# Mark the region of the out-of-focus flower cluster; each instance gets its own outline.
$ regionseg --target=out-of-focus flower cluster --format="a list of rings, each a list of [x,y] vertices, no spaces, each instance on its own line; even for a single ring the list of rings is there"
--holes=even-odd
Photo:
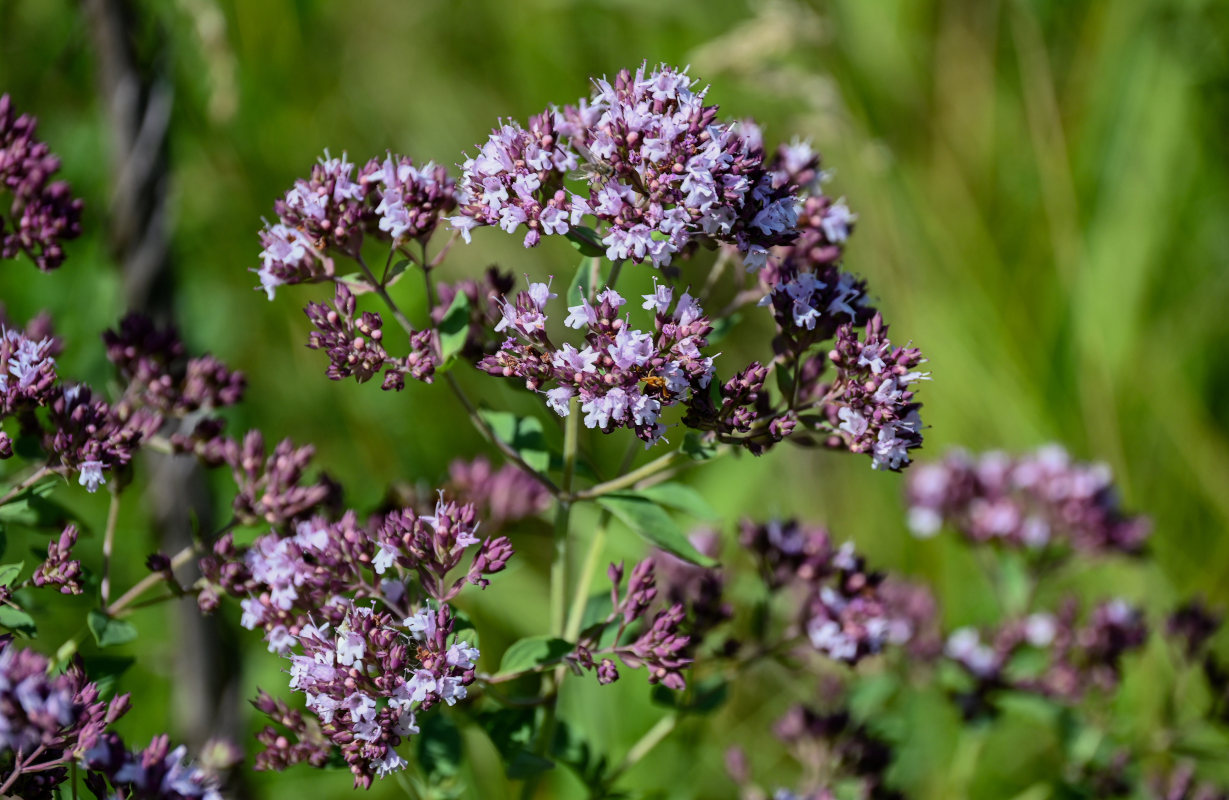
[[[455,186],[446,169],[430,163],[418,168],[407,157],[388,155],[383,162],[373,159],[357,171],[344,155],[335,159],[326,152],[307,180],[300,179],[274,206],[278,222],[267,225],[260,235],[263,248],[261,255],[262,266],[255,272],[271,300],[278,286],[333,279],[336,275],[332,254],[339,254],[352,258],[360,256],[364,238],[368,236],[397,246],[408,241],[425,241],[433,232],[441,215],[455,207]]]
[[[43,142],[35,137],[38,120],[28,115],[16,116],[9,95],[0,95],[0,186],[13,196],[6,214],[0,214],[0,258],[13,258],[22,251],[44,272],[60,267],[65,257],[62,242],[80,236],[81,200],[73,197],[67,182],[51,180],[60,167],[60,161]]]
[[[89,771],[84,778],[85,785],[98,797],[121,797],[132,800],[222,800],[217,776],[198,765],[185,761],[187,750],[183,745],[171,749],[169,738],[164,735],[156,736],[146,748],[134,751],[128,749],[120,737],[113,733],[105,733],[98,743],[83,755],[81,763]]]
[[[858,796],[867,800],[900,800],[905,796],[886,785],[885,777],[894,755],[891,745],[854,720],[847,708],[839,707],[829,710],[821,710],[800,704],[792,707],[776,723],[773,732],[799,764],[814,765],[822,760],[823,774],[830,776],[829,783],[835,783],[842,779],[854,782],[858,787]],[[802,795],[812,797],[825,797],[821,789],[819,794]]]
[[[454,617],[448,604],[466,584],[486,587],[489,575],[503,570],[513,550],[505,537],[478,539],[474,506],[440,499],[430,516],[406,508],[360,524],[352,511],[333,523],[320,516],[290,521],[241,548],[227,533],[201,563],[208,585],[198,599],[205,610],[215,607],[222,592],[240,600],[245,628],[262,629],[270,650],[291,658],[291,688],[303,692],[316,721],[311,725],[277,701],[263,697],[256,704],[292,735],[296,742],[272,729],[260,737],[269,749],[257,763],[263,768],[280,768],[303,761],[318,763],[335,744],[362,786],[407,764],[396,751],[402,739],[417,731],[414,713],[438,702],[453,703],[465,696],[479,651],[453,635]]]
[[[88,681],[79,664],[71,664],[65,671],[54,674],[46,657],[34,651],[17,648],[8,636],[0,638],[0,793],[29,800],[50,800],[69,776],[69,768],[75,761],[86,770],[85,781],[98,797],[113,796],[142,800],[221,799],[216,779],[183,762],[183,747],[167,756],[167,740],[160,736],[145,753],[128,754],[118,736],[106,730],[129,709],[129,695],[118,695],[107,701],[100,700],[98,685]],[[107,783],[121,795],[105,792]]]
[[[172,419],[180,419],[183,423],[168,431],[173,446],[179,449],[189,449],[212,439],[222,427],[222,421],[211,412],[240,403],[247,387],[243,373],[231,370],[211,355],[188,358],[178,332],[171,326],[159,327],[145,315],[130,313],[122,319],[116,330],[105,331],[103,337],[108,359],[115,368],[124,388],[121,398],[116,404],[117,413],[124,419],[151,412],[159,415],[159,423]]]
[[[507,464],[497,467],[485,456],[480,455],[470,459],[455,459],[448,465],[448,476],[443,485],[444,493],[459,503],[472,505],[486,532],[492,534],[512,524],[541,514],[551,506],[552,498],[544,486],[515,465]],[[437,502],[437,493],[417,486],[394,485],[389,503],[399,508],[412,508],[420,515],[430,515]]]
[[[957,450],[938,462],[924,464],[913,472],[907,486],[910,527],[917,536],[932,536],[947,524],[975,542],[1000,542],[1008,546],[1035,549],[1057,547],[1089,553],[1108,552],[1139,553],[1150,530],[1149,519],[1122,511],[1109,469],[1104,465],[1075,462],[1060,446],[1051,445],[1017,458],[998,451],[975,456]]]
[[[241,400],[245,379],[210,356],[189,359],[184,357],[183,346],[173,329],[160,329],[140,315],[128,315],[117,330],[104,333],[108,359],[115,365],[123,390],[115,404],[97,398],[89,386],[61,381],[54,360],[61,346],[45,320],[39,318],[24,331],[9,326],[0,327],[0,420],[16,419],[20,435],[39,443],[47,458],[46,469],[67,475],[76,472],[79,483],[92,492],[106,482],[106,474],[129,464],[136,450],[155,434],[166,434],[172,447],[182,450],[210,447],[222,429],[222,421],[210,412]],[[0,433],[0,457],[10,457],[13,451],[8,433]]]
[[[549,406],[560,416],[568,416],[572,399],[577,397],[585,426],[608,432],[621,427],[630,428],[649,445],[658,441],[667,429],[659,418],[664,408],[684,401],[707,388],[713,372],[712,359],[701,354],[712,326],[692,297],[685,292],[674,302],[672,289],[658,285],[654,294],[646,295],[643,307],[655,311],[653,334],[634,329],[618,313],[627,300],[610,288],[599,293],[594,306],[585,298],[570,310],[564,325],[586,331],[583,349],[567,343],[557,347],[550,340],[546,330],[548,300],[556,297],[545,283],[531,283],[528,291],[519,292],[515,303],[505,302],[497,331],[510,329],[520,338],[510,337],[498,352],[481,360],[478,367],[495,376],[523,378],[528,389],[544,393]]]
[[[740,544],[752,555],[768,588],[791,591],[801,595],[797,627],[816,650],[833,659],[851,664],[882,651],[888,645],[915,642],[921,650],[929,649],[925,634],[933,623],[933,603],[918,589],[886,580],[883,573],[868,571],[864,559],[856,554],[851,542],[834,548],[830,534],[822,527],[804,525],[794,520],[757,523],[747,520],[741,523]]]
[[[1111,691],[1118,685],[1124,656],[1144,645],[1148,633],[1141,612],[1120,599],[1097,604],[1082,625],[1078,620],[1078,604],[1072,601],[1065,602],[1057,614],[1037,612],[1020,619],[1009,620],[987,635],[971,627],[958,629],[948,637],[944,652],[975,679],[975,687],[959,697],[967,713],[974,714],[993,704],[992,693],[1006,689],[1035,693],[1072,703],[1091,690]],[[1019,658],[1025,652],[1044,654],[1041,660]]]
[[[595,79],[593,95],[574,106],[549,110],[531,119],[527,130],[514,122],[504,122],[473,157],[463,163],[458,214],[449,221],[468,238],[475,227],[498,225],[510,234],[525,224],[524,246],[536,246],[543,235],[566,235],[588,217],[596,219],[597,235],[610,260],[650,261],[659,268],[670,264],[675,255],[702,242],[729,242],[751,258],[762,258],[769,247],[789,240],[796,217],[795,186],[768,169],[755,126],[717,121],[717,107],[704,105],[707,89],[696,90],[696,82],[683,71],[663,65],[649,71],[644,64],[633,73],[623,69],[613,81]]]

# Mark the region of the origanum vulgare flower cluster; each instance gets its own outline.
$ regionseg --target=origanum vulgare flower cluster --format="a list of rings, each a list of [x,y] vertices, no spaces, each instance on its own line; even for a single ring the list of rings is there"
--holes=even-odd
[[[496,331],[509,330],[520,338],[509,338],[496,354],[485,357],[477,366],[492,375],[522,378],[529,389],[544,393],[549,407],[561,416],[569,416],[571,400],[577,397],[585,426],[608,432],[620,427],[632,428],[638,437],[650,444],[657,442],[667,429],[659,420],[664,407],[684,402],[707,388],[713,375],[712,359],[700,354],[712,327],[695,300],[685,292],[674,302],[671,288],[659,285],[653,295],[645,295],[643,307],[655,311],[653,334],[632,328],[618,311],[627,301],[611,288],[598,293],[595,306],[582,297],[580,304],[570,308],[566,327],[586,330],[585,345],[581,350],[571,344],[553,345],[546,331],[546,305],[554,297],[547,284],[534,283],[512,303],[506,301]]]
[[[69,767],[76,761],[86,772],[82,780],[99,797],[158,798],[162,800],[220,800],[218,777],[184,761],[186,749],[169,750],[167,737],[158,737],[145,751],[129,752],[120,737],[106,729],[130,709],[129,695],[119,695],[103,702],[96,684],[88,680],[79,663],[58,674],[52,674],[47,658],[33,651],[17,647],[10,636],[0,637],[0,749],[0,794],[32,800],[51,800],[69,776]]]
[[[818,154],[798,140],[767,156],[759,128],[749,120],[722,122],[703,88],[685,71],[662,65],[594,81],[594,94],[575,105],[549,109],[528,122],[503,121],[474,156],[465,160],[455,187],[443,167],[414,168],[405,157],[391,156],[358,169],[345,158],[325,157],[274,206],[279,221],[263,230],[261,282],[272,300],[277,285],[322,281],[337,283],[333,305],[311,302],[305,310],[314,327],[307,346],[328,353],[328,378],[364,382],[382,373],[383,389],[402,389],[406,377],[430,383],[459,356],[494,376],[519,378],[561,417],[575,397],[586,426],[610,433],[626,427],[650,445],[662,441],[675,424],[696,430],[702,442],[739,447],[758,455],[783,440],[868,454],[875,469],[902,470],[923,440],[916,384],[930,377],[918,348],[894,346],[863,282],[839,266],[856,217],[844,202],[824,195]],[[586,254],[615,262],[604,288],[597,268],[582,265],[568,290],[566,326],[585,331],[585,343],[557,342],[547,306],[565,287],[534,280],[513,298],[508,280],[492,269],[481,286],[470,280],[432,288],[458,234],[467,242],[483,226],[521,235],[527,248],[552,235],[567,238]],[[755,299],[770,312],[778,328],[769,359],[755,361],[720,381],[706,344],[717,321],[700,307],[722,282],[713,279],[701,294],[677,285],[678,264],[716,247],[720,263],[736,258],[756,277],[748,289],[739,275],[730,281],[737,291],[722,316]],[[654,327],[635,323],[614,283],[624,262],[651,264],[663,277],[641,307],[654,313]],[[430,319],[417,326],[394,304],[388,290],[414,265],[425,272]],[[380,312],[358,310],[356,293],[379,294],[409,339],[391,345]],[[452,209],[453,238],[432,254],[429,248],[437,222]],[[364,245],[383,242],[382,268],[370,266]],[[335,259],[353,260],[357,271],[342,276]],[[414,219],[412,226],[391,220],[392,208]],[[664,413],[672,404],[684,407],[682,416]]]
[[[889,329],[864,280],[843,268],[856,217],[846,200],[826,196],[819,156],[801,140],[768,151],[753,120],[725,121],[687,69],[645,66],[595,81],[589,98],[499,126],[458,171],[389,152],[360,165],[328,153],[272,205],[275,219],[260,230],[259,285],[271,300],[296,284],[331,283],[330,296],[307,301],[307,346],[327,357],[326,377],[401,391],[408,377],[450,393],[490,450],[472,457],[447,452],[447,475],[390,475],[375,508],[349,507],[342,485],[318,467],[313,445],[252,430],[228,433],[223,409],[242,401],[247,381],[213,356],[192,357],[175,329],[132,314],[102,336],[115,379],[104,389],[65,379],[49,319],[0,324],[0,456],[7,470],[0,508],[48,537],[32,548],[40,562],[0,564],[0,626],[32,636],[38,602],[64,594],[92,599],[81,633],[45,656],[0,638],[0,796],[65,797],[82,783],[99,798],[220,798],[234,745],[207,746],[195,767],[165,734],[133,752],[109,726],[128,708],[128,694],[107,700],[78,649],[131,643],[133,608],[188,599],[208,614],[227,605],[286,674],[251,702],[267,718],[252,765],[264,771],[346,764],[359,788],[398,773],[422,796],[456,796],[461,724],[484,733],[527,799],[550,768],[566,765],[594,798],[618,795],[622,776],[669,734],[742,692],[785,713],[771,730],[802,768],[797,780],[772,756],[772,798],[905,798],[912,790],[898,775],[912,695],[936,684],[966,719],[991,725],[1010,697],[1056,708],[1063,738],[1106,744],[1068,748],[1052,796],[1117,796],[1146,785],[1155,797],[1221,797],[1188,768],[1116,739],[1106,704],[1155,630],[1136,598],[1054,601],[1053,573],[1087,558],[1142,554],[1149,522],[1120,510],[1108,469],[1077,463],[1056,446],[1026,456],[954,454],[910,469],[907,525],[923,538],[949,526],[980,550],[997,596],[984,608],[945,608],[921,581],[870,568],[854,544],[800,519],[726,521],[680,475],[721,455],[762,454],[782,441],[866,455],[875,471],[909,469],[924,436],[917,390],[930,377],[922,351]],[[228,490],[229,520],[176,554],[142,553],[148,573],[124,592],[111,591],[121,497],[143,471],[132,467],[143,447],[215,469]],[[0,223],[0,257],[25,252],[45,271],[63,261],[61,242],[78,234],[81,204],[50,178],[60,163],[0,98],[0,179],[15,201]],[[664,716],[618,760],[599,752],[560,716],[561,684],[587,672],[607,685],[641,669]],[[1174,668],[1205,682],[1207,726],[1229,720],[1229,671],[1212,646],[1221,616],[1192,601],[1165,625]],[[491,576],[550,552],[545,618],[518,619],[523,635],[499,651],[479,637],[506,585]],[[499,267],[453,272],[461,246],[488,228],[513,235],[543,263],[521,283]],[[85,551],[94,527],[47,499],[56,479],[111,494],[98,560]],[[610,535],[637,535],[652,547],[629,567],[610,563],[607,588],[593,586]],[[747,800],[771,796],[751,780],[753,752],[731,749],[728,772]],[[551,247],[566,240],[585,257],[572,272],[550,274]],[[752,361],[730,364],[713,346],[730,333]],[[491,407],[522,384],[529,415]],[[818,684],[816,699],[803,705],[781,679]],[[737,325],[752,314],[773,334],[758,342]],[[686,534],[678,515],[709,523]],[[582,560],[569,550],[583,535],[590,549]],[[176,574],[194,561],[200,576]]]
[[[37,119],[25,114],[16,117],[9,94],[0,97],[0,198],[11,194],[11,200],[0,208],[7,213],[0,213],[0,258],[11,259],[24,252],[42,272],[54,270],[64,262],[63,242],[77,237],[81,233],[80,220],[83,202],[73,196],[67,182],[50,180],[60,167],[60,160],[45,143],[35,138]]]
[[[995,451],[975,457],[957,450],[940,462],[928,464],[913,472],[908,484],[909,526],[918,537],[932,536],[947,524],[975,542],[998,542],[1007,546],[1038,550],[1057,548],[1091,553],[1106,552],[1139,553],[1151,528],[1148,519],[1123,512],[1120,508],[1108,466],[1075,462],[1060,446],[1048,446],[1019,458]]]
[[[333,523],[320,516],[288,521],[245,547],[237,547],[230,532],[221,537],[201,564],[208,584],[198,599],[205,610],[216,607],[221,592],[240,599],[243,627],[262,630],[270,651],[291,658],[290,687],[307,695],[306,707],[317,716],[320,733],[339,748],[360,786],[407,765],[395,748],[417,730],[415,713],[442,701],[450,705],[466,696],[479,651],[454,632],[454,619],[448,604],[467,583],[486,588],[489,575],[503,570],[513,552],[507,537],[478,539],[474,507],[440,498],[431,516],[407,508],[360,523],[352,510]],[[283,719],[280,724],[296,734],[300,744],[291,747],[284,737],[265,736],[265,745],[278,749],[259,763],[276,768],[314,759],[323,742],[312,748],[305,730]]]

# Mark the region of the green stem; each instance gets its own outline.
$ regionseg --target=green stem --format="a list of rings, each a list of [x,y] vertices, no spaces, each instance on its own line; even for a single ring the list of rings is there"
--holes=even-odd
[[[607,288],[614,289],[619,278],[624,261],[620,260],[613,262],[611,272],[607,284]]]
[[[44,466],[38,469],[29,476],[13,486],[3,497],[0,497],[0,505],[6,504],[13,500],[15,497],[38,482],[51,473],[51,471],[48,467]]]
[[[573,496],[575,500],[591,500],[609,493],[632,487],[636,483],[652,476],[672,466],[681,456],[680,451],[672,451],[640,467],[617,478],[597,484],[589,489],[578,492]]]
[[[565,629],[565,605],[568,555],[567,544],[572,506],[571,493],[578,451],[580,412],[578,399],[574,397],[569,400],[569,413],[565,419],[562,490],[559,496],[553,533],[554,551],[551,568],[550,605],[551,634],[561,637]],[[537,755],[546,757],[553,741],[557,724],[558,687],[563,677],[563,666],[543,674],[541,693],[548,700],[544,707],[543,717],[536,748]],[[539,777],[537,773],[527,779],[522,787],[521,800],[531,800],[536,790]]]
[[[671,713],[661,719],[651,728],[635,743],[621,762],[610,774],[607,780],[607,785],[612,784],[629,769],[645,757],[673,731],[678,723],[680,716],[676,713]]]
[[[146,576],[128,590],[118,599],[109,606],[104,605],[103,612],[109,617],[117,618],[136,607],[135,602],[147,590],[165,580],[163,572],[153,572]],[[76,653],[88,630],[83,626],[72,637],[57,647],[55,664],[64,664]],[[197,553],[196,545],[188,545],[171,558],[171,571],[182,565]]]
[[[110,572],[115,534],[117,529],[119,505],[119,490],[112,488],[102,548],[102,574],[100,584],[100,604],[105,607],[110,599],[111,577]]]
[[[569,400],[569,413],[565,422],[563,458],[562,496],[558,503],[554,528],[554,555],[551,568],[550,618],[552,634],[562,635],[565,628],[565,609],[567,558],[567,542],[572,504],[570,497],[577,459],[580,417],[578,399],[574,397]]]
[[[602,510],[586,553],[584,563],[579,574],[563,638],[572,642],[578,637],[588,602],[592,579],[605,546],[609,522],[611,518],[610,511]]]
[[[104,608],[105,613],[109,616],[113,617],[126,609],[147,590],[165,580],[163,572],[153,572],[146,576],[135,584],[114,603]],[[172,557],[170,563],[170,569],[173,570],[185,563],[196,554],[196,545],[188,545]]]

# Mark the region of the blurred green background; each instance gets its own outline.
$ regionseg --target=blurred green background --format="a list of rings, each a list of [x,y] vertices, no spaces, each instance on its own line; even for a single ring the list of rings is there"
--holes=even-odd
[[[927,458],[953,447],[1027,449],[1052,440],[1114,467],[1127,505],[1154,516],[1154,560],[1148,565],[1108,565],[1068,579],[1081,591],[1122,593],[1155,611],[1196,592],[1221,605],[1229,600],[1229,313],[1229,4],[1202,0],[850,0],[818,2],[479,0],[330,3],[317,0],[147,0],[135,4],[137,50],[164,71],[174,88],[171,146],[175,313],[192,351],[208,350],[247,373],[251,390],[231,424],[317,444],[320,462],[344,483],[351,506],[372,507],[392,481],[439,482],[450,459],[484,451],[443,387],[414,385],[399,395],[324,379],[324,357],[307,349],[302,305],[328,294],[322,287],[292,287],[270,304],[254,287],[260,222],[279,195],[327,148],[361,162],[388,150],[455,165],[500,117],[520,118],[587,93],[587,78],[649,61],[690,64],[728,116],[758,118],[770,143],[810,137],[835,175],[828,188],[860,215],[845,266],[867,277],[897,340],[911,339],[928,355],[935,380],[923,388]],[[63,0],[0,0],[0,89],[41,120],[41,134],[64,159],[63,173],[87,201],[86,232],[59,273],[38,276],[26,263],[4,266],[0,296],[16,320],[47,307],[68,343],[62,372],[98,382],[107,375],[97,334],[123,313],[118,274],[103,239],[110,185],[107,136],[87,22],[76,4]],[[931,580],[951,626],[992,616],[991,588],[955,542],[914,542],[903,528],[900,475],[873,473],[866,459],[782,447],[763,459],[729,459],[689,477],[732,522],[740,514],[801,514],[855,540],[877,563]],[[743,743],[767,786],[789,785],[797,770],[780,757],[766,733],[776,714],[814,689],[769,671],[750,678],[715,722],[684,725],[680,736],[629,772],[624,785],[676,797],[732,796],[720,762],[726,746]],[[1012,797],[1032,785],[1037,770],[1054,769],[1052,746],[1008,733],[977,768],[958,767],[954,716],[935,697],[919,696],[901,769],[916,797]],[[473,606],[487,648],[545,629],[545,537],[528,530],[518,542],[524,557]],[[657,717],[640,675],[603,690],[578,681],[565,690],[565,713],[617,758]],[[157,643],[155,658],[122,682],[141,694],[124,730],[138,740],[177,724],[168,704],[174,638],[156,610],[137,619]],[[487,232],[451,258],[445,280],[497,263],[515,273],[571,275],[575,253],[560,241],[523,251],[518,239]],[[348,773],[302,770],[251,779],[254,797],[341,796],[349,792]],[[466,732],[477,796],[502,796],[507,787],[479,734]],[[153,537],[135,504],[128,504],[122,548],[136,574]],[[244,683],[284,689],[280,664],[251,639]],[[507,386],[470,372],[461,378],[489,404],[534,408]],[[767,353],[767,340],[748,335],[723,342],[730,364]],[[1146,735],[1152,707],[1127,691],[1125,719]],[[638,543],[616,536],[610,557],[635,557]],[[406,306],[421,314],[421,297],[402,285]],[[387,781],[372,796],[399,796],[399,786]],[[1136,685],[1152,679],[1144,662]]]

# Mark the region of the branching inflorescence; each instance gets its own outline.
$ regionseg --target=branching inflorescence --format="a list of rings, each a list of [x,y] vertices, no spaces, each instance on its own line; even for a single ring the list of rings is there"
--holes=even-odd
[[[258,632],[302,705],[262,690],[251,704],[266,717],[256,769],[346,764],[360,788],[405,769],[422,778],[421,743],[458,714],[480,723],[531,799],[540,773],[560,762],[574,769],[594,797],[614,795],[617,780],[689,714],[708,713],[753,670],[786,668],[821,681],[819,702],[790,707],[775,732],[807,772],[797,792],[780,788],[773,797],[835,798],[851,785],[865,798],[902,798],[890,770],[897,744],[856,710],[849,689],[867,672],[953,677],[947,693],[967,718],[995,716],[1005,697],[1027,693],[1069,711],[1112,692],[1149,635],[1143,612],[1125,599],[1052,602],[1042,579],[1076,558],[1142,553],[1148,521],[1120,510],[1107,468],[1076,463],[1057,447],[1022,457],[958,454],[911,470],[908,525],[921,537],[950,525],[974,545],[994,542],[991,583],[1004,587],[998,618],[942,632],[935,598],[926,587],[872,568],[850,541],[838,546],[827,529],[795,520],[743,520],[734,538],[716,526],[684,535],[671,513],[716,519],[703,496],[672,478],[687,464],[742,450],[758,456],[783,441],[867,455],[874,470],[906,470],[924,438],[917,390],[930,376],[919,348],[893,340],[864,280],[842,268],[856,216],[845,201],[827,196],[818,154],[797,139],[770,154],[754,121],[724,121],[686,69],[646,66],[594,81],[591,96],[519,122],[503,120],[454,178],[445,167],[388,153],[361,166],[328,153],[274,203],[275,219],[260,232],[259,285],[271,300],[294,284],[332,283],[331,298],[307,302],[308,347],[327,356],[326,377],[402,390],[407,379],[444,385],[504,463],[456,457],[438,483],[392,484],[378,509],[347,508],[341,484],[316,467],[314,446],[250,430],[229,435],[222,410],[242,401],[246,379],[212,356],[190,357],[177,332],[134,313],[102,337],[116,376],[111,393],[64,378],[56,361],[63,347],[46,318],[0,327],[0,459],[29,461],[27,472],[14,472],[0,505],[44,502],[53,475],[111,493],[96,607],[53,661],[0,638],[0,794],[51,799],[69,779],[106,798],[219,798],[224,776],[210,765],[192,766],[165,735],[132,752],[110,726],[128,708],[127,694],[106,701],[75,656],[87,629],[101,648],[131,640],[134,607],[191,597],[206,614],[233,600],[241,627]],[[147,576],[114,598],[110,586],[120,498],[141,448],[192,459],[231,478],[230,520],[176,555],[149,555]],[[0,97],[0,183],[15,199],[0,223],[0,257],[26,252],[44,272],[63,261],[61,242],[78,234],[81,204],[50,178],[60,163]],[[590,756],[558,715],[559,687],[569,671],[612,684],[623,669],[642,670],[667,715],[617,764]],[[513,559],[513,538],[544,527],[553,515],[549,630],[512,643],[497,670],[465,608]],[[32,633],[31,592],[92,595],[97,584],[80,547],[89,526],[65,513],[55,519],[37,565],[0,564],[0,623]],[[568,281],[526,276],[523,291],[500,269],[438,281],[455,243],[497,228],[532,249],[551,236],[570,241],[586,258]],[[1172,619],[1169,634],[1229,706],[1229,674],[1206,646],[1220,620],[1194,604]],[[756,360],[728,368],[711,347],[740,320],[743,307],[774,331]],[[655,546],[630,568],[611,563],[608,589],[589,594],[613,517]],[[551,414],[520,416],[471,400],[465,382],[511,377]],[[597,506],[588,556],[574,575],[574,507]],[[584,429],[627,439],[627,456],[612,473]],[[412,272],[422,276],[416,324],[391,293]],[[1082,789],[1107,786],[1104,757],[1068,769]],[[763,798],[740,749],[727,761],[746,798]],[[653,271],[646,279],[630,304],[616,283],[628,262]],[[1161,773],[1164,797],[1187,796],[1195,784],[1181,766]],[[181,583],[174,570],[195,559],[202,575]],[[667,452],[634,468],[640,444]],[[687,261],[709,271],[692,284],[681,278]],[[360,306],[376,297],[396,322]],[[759,579],[734,587],[739,563]]]

